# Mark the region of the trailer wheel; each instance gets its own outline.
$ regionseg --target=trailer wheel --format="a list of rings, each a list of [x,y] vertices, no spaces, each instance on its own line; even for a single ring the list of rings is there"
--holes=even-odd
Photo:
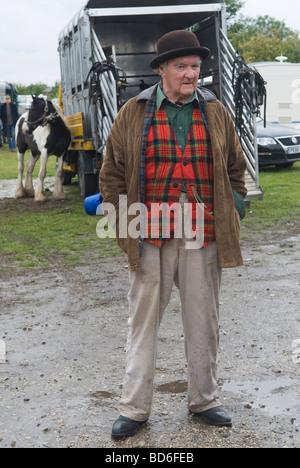
[[[78,161],[78,181],[80,194],[83,199],[91,195],[95,194],[99,192],[98,180],[98,176],[91,172],[86,172],[90,170],[90,156],[84,152],[80,151]]]

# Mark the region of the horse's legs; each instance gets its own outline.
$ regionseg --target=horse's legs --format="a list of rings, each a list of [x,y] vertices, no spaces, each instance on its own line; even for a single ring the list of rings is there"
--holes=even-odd
[[[15,193],[15,197],[17,198],[21,198],[25,197],[25,191],[23,185],[23,181],[24,163],[24,159],[25,153],[20,153],[18,150],[18,179]]]
[[[33,171],[37,161],[38,161],[39,157],[39,155],[35,156],[31,155],[27,163],[26,169],[25,184],[25,188],[24,193],[25,191],[25,196],[30,197],[34,197],[35,193],[33,185]]]
[[[57,166],[55,178],[55,183],[54,187],[53,196],[56,199],[64,199],[67,197],[66,196],[63,190],[63,181],[62,183],[63,175],[63,158],[62,156],[57,158]]]
[[[37,186],[35,192],[35,201],[45,201],[46,197],[44,195],[44,180],[46,176],[46,170],[48,155],[47,149],[43,148],[41,155],[40,170],[38,178]]]

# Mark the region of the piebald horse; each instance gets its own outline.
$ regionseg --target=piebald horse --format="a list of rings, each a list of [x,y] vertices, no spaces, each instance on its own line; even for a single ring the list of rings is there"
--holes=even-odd
[[[19,172],[17,186],[15,194],[16,198],[30,197],[34,197],[35,201],[45,201],[44,188],[44,180],[46,176],[47,159],[51,155],[57,156],[57,165],[53,195],[54,198],[59,199],[66,198],[63,189],[63,157],[69,146],[71,139],[71,135],[65,119],[59,106],[46,99],[37,97],[33,97],[33,99],[30,110],[20,117],[16,125],[16,139],[18,151],[18,170]],[[40,169],[36,188],[34,191],[32,175],[35,165],[41,156]],[[26,149],[30,149],[31,154],[26,167],[25,185],[23,185],[24,159]]]

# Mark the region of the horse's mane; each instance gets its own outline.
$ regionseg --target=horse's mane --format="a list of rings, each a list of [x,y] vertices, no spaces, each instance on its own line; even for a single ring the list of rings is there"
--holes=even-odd
[[[60,106],[56,104],[51,101],[50,101],[55,109],[55,110],[61,118],[63,121],[67,129],[70,130],[65,116],[64,115],[62,110]]]

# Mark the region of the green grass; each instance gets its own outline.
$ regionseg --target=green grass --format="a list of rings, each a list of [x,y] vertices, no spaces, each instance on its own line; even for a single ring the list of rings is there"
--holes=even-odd
[[[36,203],[33,199],[19,200],[12,199],[0,200],[0,272],[20,268],[52,267],[56,265],[62,265],[66,267],[73,267],[95,261],[99,261],[101,257],[118,255],[120,252],[115,239],[99,239],[96,234],[96,226],[100,218],[95,216],[89,216],[85,213],[82,198],[80,198],[77,183],[66,189],[67,193],[67,199],[63,201],[53,201],[51,194],[45,203]]]
[[[119,255],[120,251],[114,239],[99,239],[96,234],[96,225],[100,218],[86,215],[82,200],[79,195],[78,187],[76,183],[66,189],[67,199],[63,201],[54,201],[51,194],[47,194],[48,200],[44,203],[36,203],[33,199],[20,200],[10,199],[0,200],[0,271],[16,269],[20,267],[25,268],[52,267],[56,265],[63,265],[67,267],[72,267],[92,261],[99,261],[100,257]],[[291,233],[300,231],[300,163],[296,163],[292,168],[263,170],[260,174],[260,183],[264,190],[264,201],[252,200],[245,219],[242,223],[242,240],[260,245],[260,241],[272,240],[283,232]],[[8,153],[6,148],[0,148],[0,179],[17,178],[17,168],[16,153]],[[55,158],[50,158],[51,167],[47,174],[55,175]]]
[[[83,200],[79,194],[78,186],[76,182],[71,186],[65,189],[68,198],[63,201],[56,201],[52,199],[52,194],[46,193],[48,200],[44,203],[37,203],[32,199],[24,199],[20,200],[10,199],[0,200],[0,271],[20,267],[30,268],[39,267],[49,267],[53,265],[62,263],[67,267],[81,264],[104,256],[120,254],[120,251],[114,239],[99,239],[96,234],[96,227],[99,217],[92,217],[85,214]],[[0,179],[17,179],[17,153],[9,153],[6,145],[0,151]],[[56,158],[51,156],[47,168],[47,176],[55,175]],[[34,178],[38,175],[39,166],[34,171]]]
[[[251,200],[250,209],[247,210],[247,217],[242,221],[243,232],[247,237],[247,231],[253,235],[264,232],[271,231],[276,235],[284,230],[297,229],[300,234],[300,162],[294,164],[292,168],[286,169],[275,168],[265,169],[260,172],[260,184],[264,191],[264,198],[262,201],[255,199]]]
[[[99,259],[107,255],[112,256],[120,253],[115,241],[111,239],[99,240],[96,234],[96,225],[99,218],[87,216],[83,210],[82,201],[74,199],[58,207],[50,209],[45,213],[41,212],[30,212],[30,208],[22,214],[14,214],[6,215],[5,223],[1,212],[0,217],[0,254],[1,260],[0,271],[15,268],[49,267],[62,264],[66,267],[76,266]]]
[[[18,161],[17,152],[8,152],[7,143],[4,147],[0,148],[0,180],[18,179]],[[47,166],[47,176],[54,176],[56,167],[56,158],[53,156],[49,158]],[[33,174],[34,178],[38,176],[39,168],[40,165],[38,160]],[[30,152],[28,150],[25,156],[25,163],[27,162],[30,156]]]

